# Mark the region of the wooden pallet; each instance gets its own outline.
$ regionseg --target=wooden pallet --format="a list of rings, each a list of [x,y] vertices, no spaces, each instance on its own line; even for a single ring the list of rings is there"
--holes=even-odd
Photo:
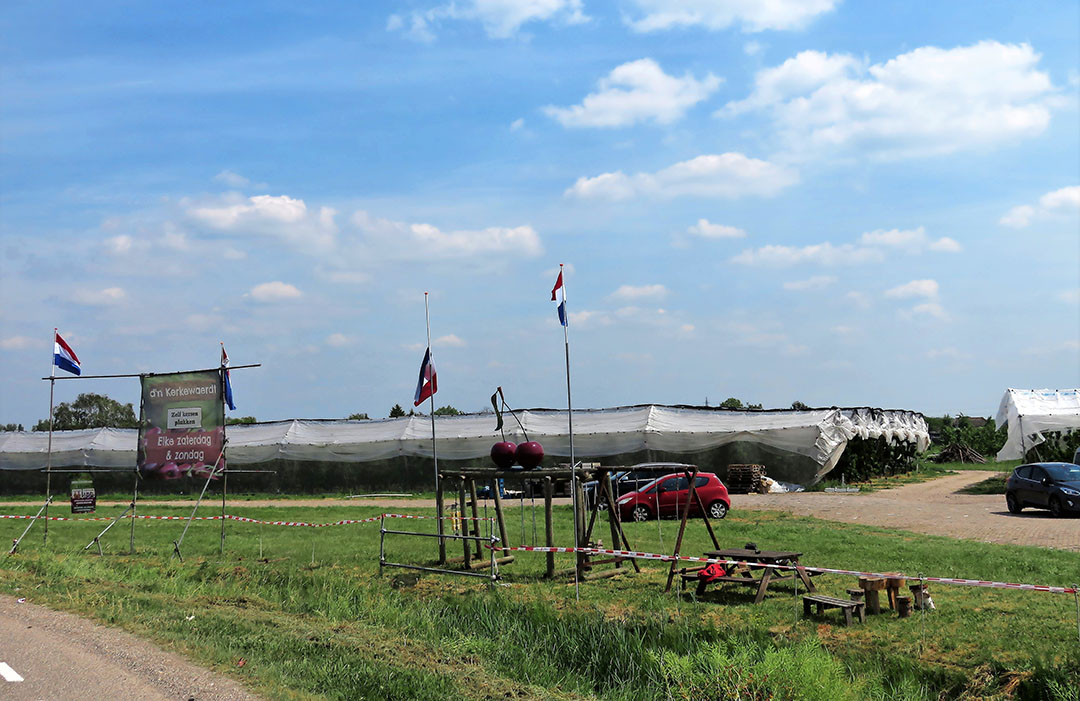
[[[761,487],[761,478],[765,470],[764,466],[759,464],[728,464],[726,485],[730,493],[747,494],[745,493],[759,492]]]

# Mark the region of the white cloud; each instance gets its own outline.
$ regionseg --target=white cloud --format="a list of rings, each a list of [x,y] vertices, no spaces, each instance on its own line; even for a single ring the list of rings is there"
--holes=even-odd
[[[456,335],[450,334],[433,339],[432,345],[438,347],[453,347],[457,348],[466,346],[466,343]]]
[[[668,294],[667,288],[661,284],[653,284],[640,286],[622,285],[611,295],[613,299],[626,300],[653,299],[660,299],[664,297]]]
[[[125,234],[112,237],[105,240],[105,245],[108,251],[115,255],[122,255],[131,252],[134,246],[134,239],[130,236]]]
[[[941,320],[948,320],[949,316],[940,303],[934,301],[930,301],[913,306],[910,314],[917,315],[923,315],[932,317]]]
[[[583,328],[589,328],[597,326],[606,326],[611,324],[612,320],[608,314],[604,312],[593,310],[582,310],[580,311],[570,311],[569,317],[571,325]],[[556,325],[559,321],[553,317],[552,319]]]
[[[402,15],[394,14],[389,17],[386,25],[388,31],[403,31],[412,38],[424,42],[434,41],[435,37],[432,27],[444,20],[480,21],[489,37],[496,38],[508,38],[517,33],[522,26],[530,22],[550,21],[568,24],[585,23],[589,18],[582,13],[582,0],[466,0],[460,3],[453,2],[426,10],[411,12],[407,20]]]
[[[531,226],[505,227],[490,227],[478,230],[461,230],[445,232],[432,225],[424,223],[409,224],[373,217],[365,211],[359,210],[350,218],[366,243],[385,253],[390,252],[399,255],[411,255],[417,250],[424,250],[426,258],[468,256],[489,253],[512,253],[530,256],[540,255],[543,251],[539,236]]]
[[[259,302],[275,302],[298,298],[302,296],[301,291],[293,285],[279,281],[273,281],[256,285],[250,291],[250,296],[255,300]]]
[[[510,131],[515,132],[522,130],[524,127],[525,123],[523,118],[518,118],[511,123],[510,127]]]
[[[793,291],[803,291],[823,289],[835,283],[837,278],[830,276],[815,276],[805,280],[795,281],[791,281],[783,283],[783,289]]]
[[[999,224],[1005,226],[1013,228],[1024,228],[1028,226],[1036,213],[1034,207],[1027,205],[1022,205],[1011,208],[999,221]]]
[[[693,235],[711,239],[724,238],[741,238],[747,236],[744,230],[731,226],[710,223],[707,219],[702,218],[698,220],[697,225],[692,225],[687,229],[687,233]]]
[[[757,56],[763,49],[761,42],[750,40],[752,41],[745,42],[743,48],[745,54],[749,56]]]
[[[914,280],[899,286],[890,289],[885,292],[886,297],[901,298],[920,297],[933,298],[937,297],[939,290],[939,285],[935,280],[929,279],[924,279],[920,280]]]
[[[720,30],[738,24],[745,32],[758,32],[768,30],[792,30],[802,28],[817,16],[833,9],[839,0],[632,0],[642,15],[638,18],[628,18],[628,22],[635,31],[646,32],[683,27],[700,26],[710,30]]]
[[[1013,228],[1027,228],[1035,218],[1050,217],[1059,213],[1063,214],[1072,213],[1080,210],[1080,186],[1068,186],[1045,194],[1040,197],[1038,206],[1024,205],[1015,206],[1011,209],[999,220],[999,224],[1005,226]]]
[[[598,82],[598,91],[586,96],[581,105],[565,107],[546,106],[543,111],[566,127],[624,127],[640,122],[652,121],[659,124],[669,124],[683,117],[687,110],[708,97],[720,86],[721,79],[711,74],[699,81],[687,72],[682,78],[666,74],[654,60],[646,58],[618,65],[609,75]]]
[[[1080,209],[1080,186],[1070,186],[1043,195],[1040,199],[1040,204],[1045,210],[1066,209]]]
[[[86,306],[111,306],[123,303],[126,298],[126,293],[124,289],[117,287],[112,287],[99,290],[78,290],[72,295],[72,299],[75,303]]]
[[[868,295],[859,291],[848,291],[845,297],[856,307],[862,309],[867,309],[872,306],[872,302]]]
[[[185,208],[187,216],[196,222],[219,232],[247,235],[271,236],[292,243],[306,252],[323,251],[334,246],[337,229],[335,218],[337,211],[326,206],[311,211],[303,200],[283,195],[278,196],[260,195],[245,198],[235,193],[229,193],[219,198],[197,203],[185,200],[181,203]]]
[[[215,228],[225,230],[233,230],[246,223],[257,221],[268,221],[277,223],[294,224],[302,220],[307,215],[307,207],[303,200],[295,199],[285,195],[279,196],[259,195],[250,197],[244,201],[218,206],[195,207],[188,212],[191,216]]]
[[[946,154],[1029,137],[1043,132],[1049,123],[1052,108],[1057,104],[1056,90],[1046,73],[1035,69],[1041,57],[1028,44],[1010,45],[984,40],[974,45],[949,49],[922,47],[879,64],[870,64],[848,55],[805,51],[778,66],[760,71],[756,76],[754,93],[744,100],[729,103],[716,114],[726,117],[760,109],[771,116],[781,137],[792,151],[810,156],[815,152],[847,150],[881,159],[889,159]]]
[[[895,229],[889,230],[878,230],[863,233],[859,240],[860,244],[871,246],[879,246],[906,250],[910,252],[917,253],[927,248],[939,252],[958,252],[962,250],[958,242],[950,238],[946,237],[933,241],[929,239],[923,226],[921,226],[914,229],[906,230]]]
[[[943,237],[929,244],[929,249],[938,252],[962,252],[962,247],[958,242],[951,238],[947,237]]]
[[[1073,289],[1063,291],[1058,294],[1058,299],[1068,304],[1080,304],[1080,288],[1075,288]]]
[[[326,344],[329,346],[338,348],[348,346],[351,341],[347,335],[340,333],[333,333],[326,337]]]
[[[828,242],[798,247],[778,245],[769,245],[756,249],[747,249],[732,258],[732,262],[747,265],[761,265],[779,267],[788,267],[793,265],[811,263],[823,265],[853,265],[884,261],[884,254],[877,248],[855,246],[851,244],[834,245]]]
[[[4,339],[0,339],[0,349],[7,350],[17,350],[38,349],[47,347],[47,341],[40,339],[36,339],[24,336],[13,336]]]
[[[926,352],[926,356],[931,359],[948,359],[961,361],[966,360],[970,360],[973,356],[969,353],[963,352],[951,346],[938,349],[932,349]]]
[[[249,185],[251,181],[245,177],[229,170],[223,170],[214,177],[214,180],[222,183],[229,187],[240,189]]]
[[[740,153],[731,152],[718,155],[702,155],[690,160],[677,163],[654,173],[639,173],[629,177],[620,171],[602,174],[591,178],[582,177],[566,191],[565,195],[584,199],[622,200],[642,196],[665,198],[683,196],[736,198],[747,195],[771,196],[798,181],[798,174],[787,167],[748,157]]]

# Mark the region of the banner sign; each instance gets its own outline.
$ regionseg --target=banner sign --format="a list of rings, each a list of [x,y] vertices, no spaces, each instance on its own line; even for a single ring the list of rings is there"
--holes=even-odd
[[[189,474],[204,478],[210,475],[217,461],[219,469],[225,466],[223,460],[218,462],[224,443],[224,412],[222,402],[222,383],[220,370],[142,376],[142,411],[138,447],[138,470],[146,478],[176,479]]]
[[[88,474],[85,478],[80,478],[72,479],[70,495],[71,513],[75,514],[84,513],[94,513],[96,508],[96,492],[91,479]]]

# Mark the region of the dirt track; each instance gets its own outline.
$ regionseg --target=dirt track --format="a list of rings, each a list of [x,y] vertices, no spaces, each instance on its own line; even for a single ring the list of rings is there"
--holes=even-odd
[[[972,495],[956,493],[963,488],[1001,473],[986,471],[966,471],[922,483],[909,485],[867,494],[850,494],[815,492],[806,493],[733,496],[733,510],[777,510],[829,520],[870,525],[993,543],[1033,545],[1080,552],[1080,518],[1052,518],[1047,511],[1028,509],[1017,515],[1008,513],[1003,495]]]

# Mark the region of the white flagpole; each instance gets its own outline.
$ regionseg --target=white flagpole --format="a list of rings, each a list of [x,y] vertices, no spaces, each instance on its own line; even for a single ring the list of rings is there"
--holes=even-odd
[[[49,428],[47,455],[47,465],[46,474],[47,478],[46,489],[46,499],[44,515],[45,519],[43,527],[44,531],[44,542],[47,546],[48,528],[48,506],[51,499],[51,450],[53,427],[55,372],[55,357],[51,357],[50,368],[50,395]],[[54,327],[53,346],[55,355],[56,339],[58,329]]]
[[[429,394],[429,408],[432,437],[432,447],[437,505],[441,507],[439,476],[437,461],[437,451],[435,425],[434,390]],[[425,291],[425,320],[426,326],[427,348],[429,367],[434,367],[433,354],[431,348],[429,301],[429,293]],[[444,527],[442,509],[437,508],[437,532],[441,537]],[[444,538],[439,538],[439,561],[443,562],[445,558],[445,542]]]
[[[571,484],[574,515],[575,574],[575,598],[579,600],[579,575],[581,555],[576,551],[580,547],[579,536],[581,529],[578,498],[578,483],[573,435],[570,369],[570,362],[568,336],[568,328],[569,314],[566,304],[566,279],[563,275],[563,264],[560,263],[560,277],[563,282],[561,289],[562,293],[562,301],[565,323],[563,324],[566,371],[569,447],[572,476]]]

